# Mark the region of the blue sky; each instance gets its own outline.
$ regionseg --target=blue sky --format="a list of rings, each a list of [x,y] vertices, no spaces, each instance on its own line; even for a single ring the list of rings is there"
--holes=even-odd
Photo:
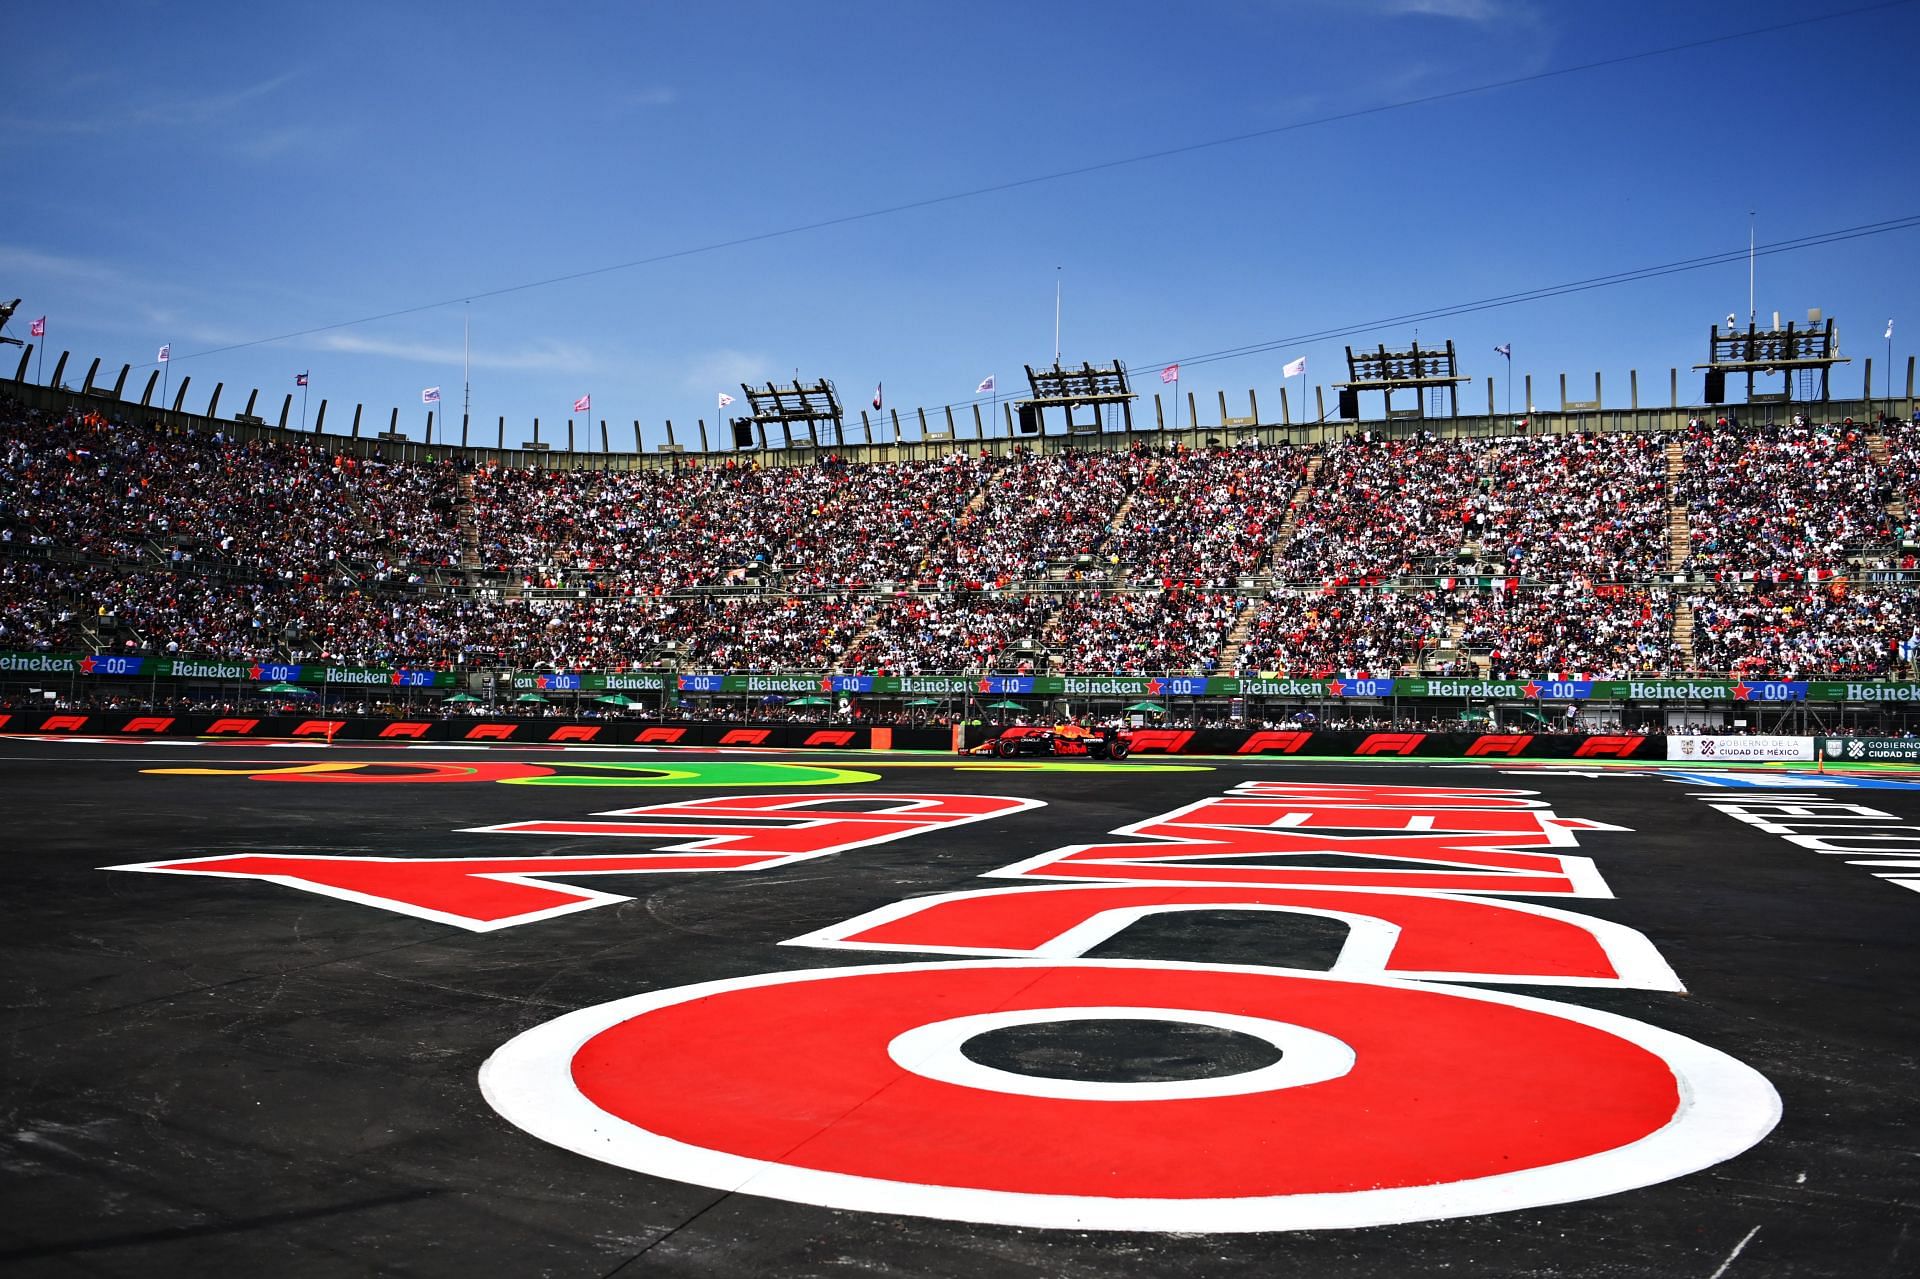
[[[889,408],[970,403],[984,375],[1022,391],[1022,365],[1051,360],[1056,278],[1062,290],[1065,359],[1125,360],[1150,396],[1161,364],[1180,359],[1210,421],[1218,388],[1237,414],[1251,386],[1270,417],[1285,361],[1306,354],[1313,383],[1337,380],[1344,344],[1412,341],[1410,322],[1205,364],[1194,356],[1744,247],[1752,210],[1762,244],[1920,213],[1913,78],[1920,2],[1344,119],[1328,118],[1858,7],[1858,0],[1572,4],[1556,0],[1243,0],[1206,5],[895,3],[226,6],[43,3],[9,15],[10,65],[0,93],[0,296],[25,299],[9,335],[47,314],[49,349],[144,369],[167,341],[196,408],[218,380],[228,413],[257,385],[270,418],[302,369],[340,430],[357,402],[419,434],[421,387],[438,384],[459,415],[463,311],[472,319],[472,412],[482,441],[505,414],[511,443],[539,416],[550,441],[584,393],[627,447],[639,418],[649,449],[747,380],[830,377],[855,410],[884,378]],[[1508,341],[1544,405],[1562,369],[1583,389],[1600,370],[1617,402],[1634,367],[1648,399],[1703,355],[1707,325],[1747,308],[1745,261],[1606,289],[1421,322],[1421,343],[1454,339],[1475,379],[1505,375],[1492,346]],[[1824,307],[1853,358],[1838,387],[1857,394],[1862,357],[1874,356],[1879,387],[1889,315],[1901,368],[1919,330],[1920,230],[1903,230],[1761,259],[1756,302],[1763,322]],[[1253,132],[1265,135],[717,249],[690,250]],[[509,293],[494,291],[652,257],[664,260]]]

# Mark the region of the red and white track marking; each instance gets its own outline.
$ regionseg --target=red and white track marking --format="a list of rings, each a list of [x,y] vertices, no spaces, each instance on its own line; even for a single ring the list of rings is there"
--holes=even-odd
[[[1185,911],[1268,911],[1332,918],[1348,925],[1348,936],[1330,972],[1343,976],[1604,987],[1684,991],[1679,978],[1642,933],[1623,925],[1535,903],[1395,889],[1180,887],[1103,885],[1055,885],[963,891],[896,902],[782,944],[812,947],[984,956],[1078,957],[1148,916]]]
[[[630,819],[622,822],[535,822],[476,828],[480,833],[587,834],[666,841],[658,852],[439,858],[336,857],[277,854],[238,854],[112,866],[101,869],[265,881],[478,932],[495,931],[628,900],[626,896],[547,881],[547,877],[756,870],[860,848],[1040,807],[1041,801],[1015,797],[939,794],[859,794],[859,800],[887,802],[884,811],[841,812],[847,793],[819,793],[713,797],[615,810],[600,815]]]
[[[839,1208],[1062,1229],[1249,1231],[1366,1226],[1523,1209],[1637,1188],[1713,1165],[1759,1141],[1778,1119],[1778,1099],[1762,1076],[1722,1053],[1631,1019],[1512,994],[1385,980],[1160,962],[996,960],[891,965],[734,978],[633,997],[566,1015],[509,1041],[481,1069],[486,1099],[512,1122],[553,1143],[607,1163],[701,1185]],[[1049,1012],[1069,1020],[1102,1014],[1262,1028],[1271,1041],[1311,1046],[1297,1079],[1273,1078],[1257,1091],[1183,1096],[1192,1084],[1142,1085],[1131,1094],[1059,1096],[1059,1082],[993,1071],[990,1086],[955,1065],[955,1041],[973,1025],[1043,1022]]]

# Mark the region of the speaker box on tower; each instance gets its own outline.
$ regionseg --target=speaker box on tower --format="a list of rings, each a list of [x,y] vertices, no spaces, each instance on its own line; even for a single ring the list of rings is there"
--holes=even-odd
[[[1021,435],[1034,435],[1040,433],[1041,423],[1039,408],[1032,404],[1020,404],[1018,408],[1018,430]]]
[[[1715,369],[1706,372],[1704,396],[1705,402],[1709,404],[1720,404],[1725,402],[1725,371]]]
[[[1339,391],[1338,402],[1338,416],[1343,419],[1355,420],[1359,417],[1357,391],[1351,388],[1344,388]]]
[[[747,449],[754,447],[753,426],[751,419],[733,419],[731,425],[735,449]]]

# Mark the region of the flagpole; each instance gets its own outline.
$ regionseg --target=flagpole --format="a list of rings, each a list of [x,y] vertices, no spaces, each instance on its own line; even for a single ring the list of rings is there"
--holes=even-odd
[[[1061,326],[1061,267],[1056,266],[1056,317],[1054,339],[1054,358],[1055,366],[1059,367],[1061,352],[1060,330]]]
[[[169,359],[161,361],[163,374],[163,392],[161,409],[165,410],[170,376],[170,343],[167,343]]]
[[[36,357],[36,381],[44,386],[44,353],[46,342],[46,338],[43,325],[43,331],[40,337],[40,342]]]
[[[470,301],[463,303],[463,432],[465,428],[465,422],[470,414]]]
[[[302,408],[301,429],[304,434],[306,427],[307,409],[310,374],[303,375],[302,384]]]

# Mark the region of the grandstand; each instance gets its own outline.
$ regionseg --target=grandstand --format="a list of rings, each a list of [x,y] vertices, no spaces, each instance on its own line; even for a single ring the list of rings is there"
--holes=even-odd
[[[1766,424],[1633,409],[1582,432],[1568,420],[1427,419],[1353,428],[1213,428],[717,454],[520,454],[294,432],[64,393],[15,380],[0,414],[0,651],[151,655],[270,664],[309,661],[505,677],[515,671],[1344,678],[1456,676],[1525,681],[1669,677],[1912,680],[1920,632],[1912,506],[1920,476],[1920,427],[1898,421]]]

